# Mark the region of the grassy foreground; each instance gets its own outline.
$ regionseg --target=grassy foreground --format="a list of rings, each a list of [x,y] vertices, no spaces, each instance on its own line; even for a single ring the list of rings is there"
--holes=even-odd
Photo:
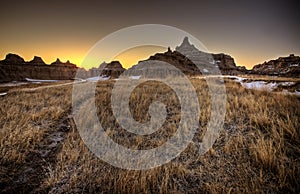
[[[72,85],[40,89],[35,91],[15,90],[0,99],[0,193],[78,193],[87,192],[110,193],[238,193],[242,192],[253,193],[281,193],[285,192],[296,193],[300,191],[299,179],[300,175],[300,97],[262,91],[246,90],[237,83],[228,80],[226,84],[227,96],[227,107],[224,127],[212,149],[204,155],[199,155],[195,144],[191,142],[187,148],[176,158],[163,166],[143,171],[119,169],[104,162],[91,153],[82,140],[78,132],[71,114],[72,108]],[[155,133],[144,137],[132,135],[118,125],[113,115],[110,105],[111,90],[115,81],[103,81],[98,83],[96,91],[96,101],[98,117],[107,134],[116,142],[132,149],[148,149],[161,145],[168,140],[177,129],[180,118],[180,107],[178,99],[172,90],[164,84],[153,82],[148,82],[137,87],[131,95],[129,104],[134,119],[140,122],[149,121],[148,106],[155,100],[160,100],[166,104],[168,116],[166,121],[161,129]],[[199,118],[199,128],[193,140],[200,142],[210,117],[210,97],[205,80],[191,79],[199,98],[199,104],[201,111]]]

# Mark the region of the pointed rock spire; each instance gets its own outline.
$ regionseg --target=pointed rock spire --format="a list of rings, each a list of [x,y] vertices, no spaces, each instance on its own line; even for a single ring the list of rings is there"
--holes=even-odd
[[[177,46],[175,50],[182,53],[183,52],[187,50],[192,51],[192,50],[196,51],[194,50],[198,51],[198,49],[196,49],[194,45],[190,43],[188,37],[184,37],[183,41],[180,46]]]
[[[39,65],[45,65],[45,63],[42,58],[38,56],[34,56],[34,57],[31,61],[27,62],[28,64]]]

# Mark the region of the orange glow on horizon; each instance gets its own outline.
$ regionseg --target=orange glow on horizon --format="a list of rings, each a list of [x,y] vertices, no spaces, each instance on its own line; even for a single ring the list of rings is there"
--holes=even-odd
[[[167,48],[162,47],[158,46],[140,46],[138,47],[132,48],[125,51],[116,56],[113,60],[115,60],[120,61],[120,62],[125,69],[127,69],[134,65],[138,63],[138,61],[145,60],[149,58],[150,56],[156,54],[154,53],[159,53],[166,52]]]
[[[86,53],[86,49],[78,50],[61,49],[59,50],[39,50],[41,51],[33,50],[34,51],[22,49],[17,50],[13,49],[10,51],[5,53],[2,51],[0,51],[0,60],[3,60],[8,53],[16,54],[23,58],[26,61],[30,61],[36,56],[41,57],[46,64],[50,64],[58,58],[63,62],[69,61],[74,64],[81,68],[82,64],[81,64],[85,57]],[[142,46],[138,47],[132,48],[125,51],[113,58],[113,60],[119,60],[123,67],[127,69],[133,65],[137,64],[139,61],[148,59],[152,55],[156,53],[161,53],[166,52],[167,48],[162,47],[158,46]],[[234,59],[237,66],[244,66],[248,69],[252,69],[253,66],[264,62],[269,60],[278,58],[279,55],[269,56],[266,59],[266,56],[252,57],[251,55],[245,56],[245,54],[238,54],[232,55],[228,52]],[[105,60],[97,59],[93,59],[91,64],[86,67],[82,67],[87,70],[93,67],[97,67]],[[288,56],[288,54],[284,55],[280,55],[281,56]],[[210,52],[213,53],[220,53],[218,52]],[[111,61],[104,61],[108,63]]]

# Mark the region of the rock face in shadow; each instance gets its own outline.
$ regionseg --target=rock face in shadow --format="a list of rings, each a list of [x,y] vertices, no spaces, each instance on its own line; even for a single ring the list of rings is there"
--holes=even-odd
[[[28,64],[35,65],[46,65],[44,61],[43,61],[41,57],[35,56],[34,56],[33,60],[29,61]]]
[[[222,74],[231,75],[235,75],[248,73],[247,69],[243,66],[236,66],[235,61],[234,63],[234,58],[229,55],[228,55],[221,53],[219,54],[212,54],[214,60],[213,64],[218,65],[219,68]]]
[[[25,62],[23,58],[15,54],[7,54],[5,59],[0,62],[0,82],[17,81],[23,81],[27,78],[35,79],[56,80],[69,80],[74,78],[77,70],[78,69],[76,65],[71,63],[68,61],[65,63],[61,62],[59,59],[50,65],[45,64],[41,57],[35,56],[30,62]]]
[[[268,75],[277,76],[296,77],[300,77],[300,57],[293,54],[292,54],[287,57],[280,57],[277,59],[262,63],[254,66],[251,72],[253,74]]]
[[[79,78],[84,78],[100,76],[104,77],[117,78],[126,70],[124,69],[119,61],[113,61],[109,63],[106,63],[104,62],[100,64],[98,68],[94,67],[88,70],[82,69],[84,68],[79,68],[76,77]]]
[[[246,70],[246,68],[242,66],[236,66],[234,59],[229,55],[221,53],[219,54],[206,53],[199,50],[193,45],[189,41],[187,37],[185,37],[182,43],[173,52],[169,47],[167,52],[163,53],[158,53],[130,68],[130,72],[135,76],[146,75],[153,77],[159,76],[160,77],[174,76],[179,75],[174,69],[166,68],[166,70],[159,68],[150,66],[148,62],[158,61],[162,61],[172,65],[185,75],[193,76],[200,75],[210,75],[223,74],[227,75],[248,74],[271,75],[293,77],[300,77],[300,57],[292,54],[287,57],[280,57],[275,60],[271,60],[254,66],[252,70]],[[114,78],[118,78],[125,70],[119,61],[113,61],[109,63],[103,63],[96,67],[86,70],[84,68],[80,68],[68,61],[64,63],[58,59],[49,65],[45,63],[41,57],[35,56],[32,60],[27,62],[21,57],[15,54],[6,54],[6,58],[0,62],[0,82],[19,81],[24,81],[25,78],[51,80],[70,80],[76,78],[86,78],[100,76]],[[147,67],[140,64],[147,61]]]
[[[10,53],[8,54],[7,54],[5,59],[2,61],[0,61],[1,64],[10,65],[16,64],[19,65],[26,63],[25,62],[23,58],[15,54]]]
[[[104,76],[112,78],[118,78],[125,70],[122,66],[120,62],[118,61],[113,61],[107,64],[104,63],[99,66],[99,68],[101,71],[101,72],[100,76]]]
[[[245,67],[240,67],[236,66],[234,60],[231,56],[224,54],[214,54],[203,52],[199,50],[193,45],[189,41],[187,37],[185,37],[181,45],[176,47],[175,51],[171,51],[170,47],[167,52],[163,53],[158,53],[154,55],[149,57],[150,58],[144,61],[154,61],[156,60],[166,62],[174,66],[186,75],[192,76],[206,74],[212,75],[221,74],[227,74],[231,75],[242,74],[248,73]],[[139,71],[141,76],[145,74],[142,70],[146,71],[145,68],[140,67],[140,64],[137,64],[138,68],[134,66],[131,68],[131,72],[134,72],[134,69]],[[167,68],[165,73],[157,72],[155,73],[162,74],[168,76],[166,72],[168,72],[173,76],[174,72],[172,72]],[[149,76],[154,78],[154,70],[152,75]],[[138,71],[133,74],[138,74]],[[144,62],[143,60],[138,63]]]
[[[115,78],[119,77],[119,75],[125,71],[119,61],[113,61],[110,63],[103,63],[97,68],[92,68],[87,71],[83,68],[78,68],[74,63],[73,65],[70,61],[62,62],[58,59],[49,65],[45,63],[41,57],[35,56],[32,60],[27,62],[21,57],[15,54],[6,54],[6,58],[0,62],[0,82],[19,81],[25,81],[25,78],[47,80],[70,80],[76,78],[84,78],[100,76]]]

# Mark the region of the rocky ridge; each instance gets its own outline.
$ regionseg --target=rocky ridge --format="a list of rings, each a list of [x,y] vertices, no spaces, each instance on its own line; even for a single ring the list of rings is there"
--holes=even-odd
[[[117,61],[113,61],[110,63],[103,63],[97,68],[92,68],[88,70],[82,69],[84,68],[79,68],[74,64],[69,61],[65,62],[61,62],[59,58],[54,62],[50,64],[46,64],[41,57],[36,56],[30,61],[26,61],[21,57],[15,54],[8,53],[4,60],[0,61],[0,82],[21,81],[25,81],[27,77],[31,79],[52,80],[71,80],[75,78],[85,78],[98,76],[102,76],[107,77],[116,78],[125,71],[121,64]]]
[[[35,79],[60,80],[69,80],[74,78],[76,74],[78,67],[74,64],[73,64],[68,61],[65,63],[61,62],[59,59],[50,65],[45,64],[41,57],[35,56],[32,60],[27,62],[21,57],[15,54],[6,54],[6,58],[0,62],[0,82],[19,81],[23,81],[27,78]]]
[[[262,63],[254,66],[251,72],[252,74],[267,75],[276,76],[295,77],[300,77],[300,57],[293,54],[288,55],[290,56],[284,57],[280,57],[277,59]]]
[[[162,70],[155,69],[154,67],[159,67],[156,61],[161,61],[165,62],[174,66],[186,75],[192,76],[205,74],[209,75],[222,74],[232,75],[243,74],[247,73],[246,67],[239,67],[235,65],[234,59],[230,56],[222,53],[220,54],[214,54],[203,52],[199,50],[193,45],[189,41],[187,37],[185,37],[181,45],[176,47],[176,48],[173,52],[169,47],[167,52],[163,53],[158,53],[149,57],[146,61],[141,61],[136,65],[129,69],[132,75],[141,75],[143,76],[147,74],[148,77],[155,77],[155,74],[159,74],[158,77],[163,77],[176,75],[179,74],[169,68]],[[153,65],[153,68],[148,68],[152,66],[148,63],[152,61]],[[143,67],[143,64],[146,64],[147,68]]]
[[[300,77],[300,57],[292,54],[287,57],[280,57],[277,59],[262,63],[254,66],[252,70],[248,70],[243,66],[237,66],[235,63],[234,58],[227,54],[221,53],[218,54],[208,53],[198,50],[194,45],[190,43],[187,37],[185,37],[182,43],[173,51],[169,48],[165,53],[157,53],[146,60],[140,62],[129,69],[129,74],[134,75],[150,75],[150,77],[156,77],[156,73],[160,77],[165,77],[171,75],[179,75],[180,73],[176,72],[173,67],[162,70],[159,65],[155,65],[151,66],[149,62],[162,61],[172,65],[178,69],[182,73],[189,76],[222,74],[227,75],[253,74],[264,75],[294,77]],[[97,67],[94,67],[88,70],[80,68],[68,61],[64,63],[58,59],[54,62],[50,64],[46,64],[41,57],[36,56],[30,61],[26,61],[18,55],[9,53],[4,60],[0,61],[0,82],[19,81],[23,81],[27,78],[35,79],[56,80],[70,80],[76,78],[86,78],[100,76],[114,78],[118,78],[125,70],[119,61],[113,61],[109,63],[104,62]],[[144,62],[148,62],[143,67]]]

